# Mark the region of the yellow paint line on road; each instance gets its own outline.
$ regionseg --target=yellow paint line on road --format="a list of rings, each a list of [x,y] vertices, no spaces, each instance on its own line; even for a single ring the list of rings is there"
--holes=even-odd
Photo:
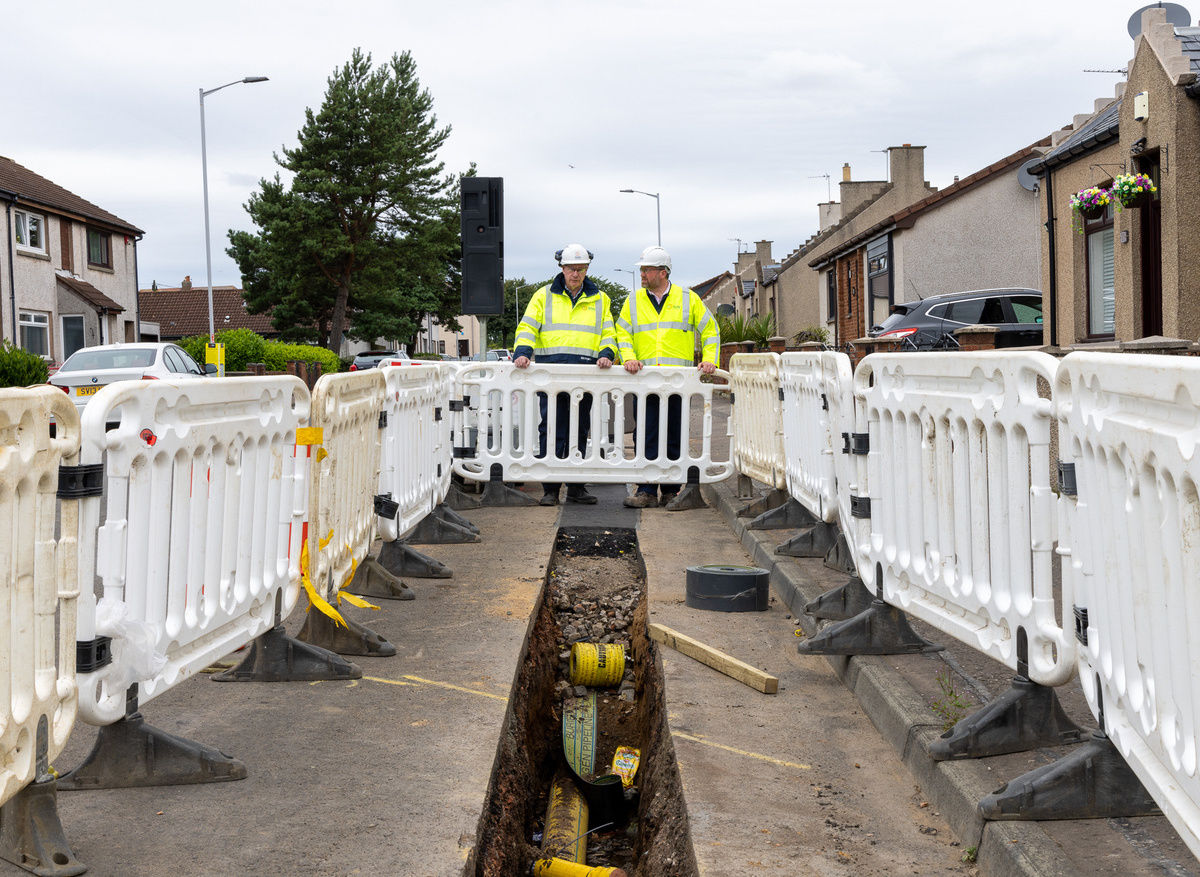
[[[812,770],[811,765],[796,763],[785,761],[761,754],[738,749],[701,738],[678,732],[673,732],[672,737],[727,751],[736,754],[781,766],[794,768],[802,770]]]
[[[507,696],[490,693],[464,687],[449,683],[432,680],[410,675],[407,675],[403,678],[418,683],[432,685],[448,689],[499,700],[502,701],[507,701]],[[391,681],[389,680],[379,680],[382,681]]]

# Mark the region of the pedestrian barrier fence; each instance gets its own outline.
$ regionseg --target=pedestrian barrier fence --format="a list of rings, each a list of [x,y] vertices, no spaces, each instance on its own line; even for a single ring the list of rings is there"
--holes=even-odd
[[[1074,611],[1080,681],[1091,708],[1108,736],[1195,855],[1200,855],[1200,673],[1200,644],[1195,633],[1200,622],[1200,541],[1200,361],[1189,358],[1147,355],[1072,353],[1060,365],[1054,391],[1060,434],[1063,585],[1065,608]],[[1068,597],[1068,580],[1074,581],[1073,606]]]
[[[0,515],[4,534],[0,542],[0,615],[7,629],[0,639],[0,700],[5,708],[0,718],[0,804],[6,803],[37,776],[39,748],[48,762],[56,759],[65,746],[76,717],[78,698],[75,678],[76,580],[76,538],[79,496],[84,474],[77,465],[80,440],[79,416],[72,400],[57,389],[48,386],[29,389],[0,389]],[[56,502],[61,498],[61,537],[55,538]],[[49,436],[52,417],[56,425],[55,437]]]
[[[378,493],[396,504],[395,516],[385,513],[379,515],[378,528],[382,540],[392,541],[403,536],[444,501],[449,491],[452,471],[451,461],[449,404],[454,391],[456,370],[453,366],[428,365],[384,366],[386,422],[383,431]]]
[[[491,480],[494,466],[499,466],[504,481],[587,481],[595,483],[685,483],[691,473],[701,484],[723,480],[734,472],[732,462],[712,459],[712,384],[701,381],[701,372],[694,368],[648,367],[632,376],[618,366],[606,370],[590,365],[533,365],[521,370],[509,363],[476,364],[459,372],[458,387],[460,397],[453,403],[454,471],[468,480]],[[567,456],[559,458],[554,448],[559,419],[556,404],[547,404],[547,455],[539,457],[539,393],[546,393],[552,402],[560,393],[569,397],[567,436],[579,436],[581,403],[587,395],[595,399],[585,420],[588,437],[581,451],[576,440],[569,442]],[[656,444],[648,449],[646,433],[639,428],[632,433],[632,442],[626,442],[626,397],[633,397],[636,423],[645,424],[648,399],[662,407]],[[668,459],[666,425],[673,395],[681,398],[681,439],[679,460]]]
[[[1021,629],[1028,642],[1028,678],[1048,687],[1068,681],[1076,669],[1069,589],[1064,581],[1062,617],[1056,616],[1052,572],[1057,523],[1049,454],[1053,418],[1050,397],[1058,361],[1047,354],[1006,352],[957,355],[930,353],[873,354],[861,362],[854,376],[858,430],[867,433],[868,506],[856,513],[869,516],[868,564],[880,575],[883,599],[1016,670]]]
[[[782,409],[783,456],[788,494],[822,522],[831,523],[838,518],[837,485],[835,470],[835,440],[841,442],[831,417],[836,408],[830,404],[827,370],[831,370],[836,383],[838,356],[846,360],[846,377],[849,378],[848,358],[843,354],[815,351],[783,354],[779,361],[779,386]],[[851,384],[848,379],[843,385],[848,393]],[[731,371],[736,379],[738,370],[736,364]],[[737,413],[741,412],[739,395]],[[734,364],[742,355],[733,357]]]
[[[745,353],[733,355],[730,361],[730,385],[733,401],[733,427],[730,458],[739,472],[771,487],[782,490],[788,487],[782,411],[783,396],[780,379],[780,356],[774,353]]]
[[[173,383],[169,381],[119,382],[102,388],[90,401],[82,417],[81,465],[102,473],[106,483],[82,499],[79,532],[79,656],[80,716],[93,725],[109,725],[125,716],[127,686],[137,682],[142,704],[265,632],[294,608],[299,596],[301,538],[308,494],[306,466],[297,460],[296,445],[308,422],[309,392],[299,379],[282,376]],[[103,527],[99,525],[102,500],[107,502]],[[98,578],[102,596],[97,601],[93,581]],[[106,432],[106,421],[118,424]]]
[[[351,579],[359,563],[366,557],[375,534],[376,519],[374,498],[379,485],[382,435],[385,424],[386,376],[379,368],[322,376],[314,387],[311,407],[312,442],[308,450],[310,470],[308,524],[305,546],[306,590],[314,606],[336,618],[338,613],[327,604],[340,597],[339,592]],[[358,599],[346,594],[352,603]]]

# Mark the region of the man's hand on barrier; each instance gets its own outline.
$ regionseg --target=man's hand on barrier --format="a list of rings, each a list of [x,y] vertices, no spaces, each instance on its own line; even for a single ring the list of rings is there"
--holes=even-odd
[[[614,364],[612,360],[606,357],[601,357],[597,363],[598,367],[602,369],[608,369]]]
[[[527,367],[530,363],[530,358],[523,356],[516,358],[513,363],[515,367],[523,369]]]
[[[627,372],[631,374],[636,374],[642,367],[641,362],[635,359],[624,361],[624,367]]]
[[[711,375],[716,370],[716,366],[712,363],[706,361],[699,364],[699,367],[702,372],[707,375]]]

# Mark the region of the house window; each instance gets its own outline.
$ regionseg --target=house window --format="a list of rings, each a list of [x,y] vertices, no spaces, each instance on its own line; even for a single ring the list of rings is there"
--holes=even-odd
[[[111,234],[100,232],[93,229],[87,229],[88,253],[88,262],[90,266],[108,268],[112,268],[111,247]]]
[[[45,224],[43,216],[23,210],[14,210],[16,244],[18,248],[46,253]]]
[[[19,314],[20,343],[23,348],[31,353],[45,357],[49,356],[49,313],[26,311],[21,310]]]
[[[1087,329],[1089,337],[1113,337],[1115,332],[1114,234],[1113,221],[1113,210],[1111,205],[1100,218],[1085,223],[1085,231],[1087,275]]]
[[[76,351],[86,346],[85,341],[84,319],[83,315],[65,315],[61,317],[62,327],[63,360],[69,357]]]
[[[869,308],[869,322],[871,327],[878,326],[887,318],[891,306],[890,237],[885,235],[869,243],[867,249],[868,290],[870,299]]]

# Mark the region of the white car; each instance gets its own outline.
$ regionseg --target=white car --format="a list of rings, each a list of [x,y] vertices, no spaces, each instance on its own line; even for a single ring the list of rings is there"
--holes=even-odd
[[[82,348],[70,356],[50,379],[49,383],[69,394],[81,414],[88,401],[103,386],[124,380],[191,379],[207,377],[205,370],[184,350],[176,344],[157,342],[106,345]]]

